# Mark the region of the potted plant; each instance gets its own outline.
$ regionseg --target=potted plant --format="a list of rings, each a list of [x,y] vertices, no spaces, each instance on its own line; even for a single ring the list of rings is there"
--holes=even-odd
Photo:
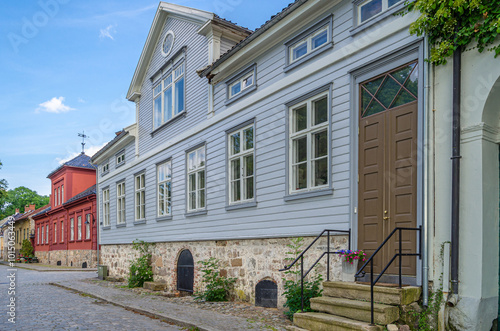
[[[350,282],[354,282],[356,273],[358,268],[358,261],[366,261],[366,254],[361,250],[354,251],[350,250],[341,250],[337,252],[342,256],[342,281]]]

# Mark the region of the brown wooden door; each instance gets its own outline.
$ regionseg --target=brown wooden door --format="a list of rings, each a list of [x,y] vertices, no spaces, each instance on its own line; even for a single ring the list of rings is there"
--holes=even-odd
[[[359,142],[358,248],[364,250],[369,257],[380,245],[395,227],[416,227],[417,159],[417,99],[416,90],[418,67],[417,63],[411,63],[360,85],[361,96],[360,105]],[[374,271],[379,273],[399,250],[399,237],[396,233],[374,260]],[[416,232],[403,232],[402,247],[404,253],[416,253]],[[404,257],[402,261],[402,274],[407,275],[416,275],[416,257]],[[398,274],[399,262],[397,259],[386,272],[386,274]]]

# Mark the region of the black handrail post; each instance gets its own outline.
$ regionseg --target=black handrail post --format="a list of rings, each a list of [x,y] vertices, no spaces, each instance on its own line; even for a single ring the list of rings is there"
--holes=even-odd
[[[418,230],[419,236],[419,258],[422,259],[422,244],[423,246],[422,239],[422,225],[419,226],[419,232]]]
[[[351,228],[349,228],[348,233],[348,250],[351,250]]]
[[[373,274],[373,258],[370,263],[370,280],[371,290],[370,288],[371,294],[371,325],[374,325],[374,293]]]
[[[330,245],[330,231],[327,231],[327,281],[331,280],[330,279]]]
[[[399,232],[399,288],[402,288],[402,230],[400,227]]]
[[[301,256],[301,312],[304,312],[304,292],[303,275],[304,266],[303,261],[303,256]]]

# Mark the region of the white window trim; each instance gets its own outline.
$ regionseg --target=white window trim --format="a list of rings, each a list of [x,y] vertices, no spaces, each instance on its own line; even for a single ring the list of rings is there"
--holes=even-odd
[[[173,120],[179,116],[185,113],[186,109],[186,71],[185,62],[182,58],[179,63],[176,63],[176,66],[171,68],[167,75],[163,76],[159,82],[154,85],[152,90],[153,98],[153,131],[154,131]],[[183,90],[184,92],[182,110],[176,113],[176,109],[175,108],[177,103],[176,94],[176,83],[182,79],[184,77],[184,85]],[[165,117],[165,103],[164,92],[171,87],[172,100],[171,109],[171,117],[163,122],[163,120]],[[155,123],[156,119],[155,99],[159,97],[161,100],[161,117],[160,124]],[[160,86],[160,92],[156,93],[155,94],[155,90]],[[170,78],[170,83],[166,84],[167,78]],[[178,74],[178,70],[182,69],[182,73]]]
[[[86,240],[90,239],[91,235],[91,214],[86,214],[86,220],[88,223],[89,224],[85,224],[85,230],[86,234],[85,238]]]
[[[64,185],[62,185],[61,188],[61,203],[64,203]]]
[[[207,206],[207,196],[206,192],[207,188],[206,185],[207,181],[206,164],[206,144],[200,147],[187,152],[186,166],[187,170],[186,185],[186,195],[187,193],[186,204],[187,204],[186,209],[188,213],[206,210]],[[195,173],[195,190],[190,192],[189,180],[189,176]],[[204,150],[204,162],[203,166],[197,166],[198,162],[198,151]],[[196,208],[190,209],[190,193],[195,192]],[[194,153],[195,154],[194,161],[195,165],[193,169],[189,169],[189,156]],[[199,173],[204,171],[204,188],[200,188]],[[200,191],[204,190],[203,191],[204,199],[204,206],[201,206]]]
[[[61,242],[64,242],[64,221],[61,221]]]
[[[116,198],[117,220],[117,225],[119,224],[123,224],[126,222],[125,213],[125,201],[126,195],[125,190],[126,186],[125,185],[125,181],[116,184]],[[121,190],[121,195],[120,193]]]
[[[288,176],[289,194],[296,194],[331,188],[331,180],[330,161],[331,157],[330,130],[331,115],[330,110],[330,94],[328,90],[317,94],[303,101],[298,102],[289,107],[288,118]],[[313,159],[312,139],[313,135],[326,129],[328,142],[327,149],[327,183],[323,185],[313,186],[313,180],[314,180],[312,164]],[[307,188],[300,189],[296,189],[296,186],[294,174],[294,146],[293,141],[301,137],[307,137],[307,184]],[[317,125],[312,126],[312,117],[313,103],[325,97],[327,98],[327,121]],[[298,132],[293,132],[292,128],[294,124],[293,117],[294,110],[305,105],[307,106],[307,128]]]
[[[230,132],[227,137],[228,141],[228,159],[227,164],[228,168],[228,197],[229,205],[234,205],[251,202],[255,201],[256,190],[255,185],[255,127],[254,122],[237,130]],[[232,184],[234,181],[232,177],[232,169],[231,162],[237,159],[241,160],[240,161],[240,194],[241,200],[237,201],[232,201],[233,193],[233,186]],[[244,143],[243,144],[244,131],[250,128],[253,128],[253,148],[247,150],[242,147],[246,147]],[[253,172],[252,176],[244,176],[245,170],[244,158],[250,155],[254,156],[253,157]],[[240,133],[240,152],[236,154],[232,154],[232,142],[231,138],[236,133]],[[253,197],[249,199],[244,199],[246,192],[246,179],[253,176]]]
[[[229,85],[229,98],[232,98],[242,93],[249,88],[253,86],[255,82],[254,71],[252,71]],[[236,84],[240,84],[240,90],[236,93],[232,94],[232,89]],[[244,82],[249,78],[252,77],[252,83],[244,86]]]
[[[116,165],[117,167],[125,163],[125,151],[123,151],[119,152],[116,156]]]
[[[388,10],[397,6],[402,2],[404,2],[405,1],[401,0],[390,7],[388,5],[388,0],[381,0],[382,4],[382,8],[380,12],[363,21],[361,21],[361,8],[374,0],[366,0],[356,4],[357,24],[358,25],[364,24],[364,23],[369,21],[388,11]]]
[[[109,162],[108,162],[104,164],[103,164],[101,168],[101,174],[103,175],[108,173],[109,171]]]
[[[42,224],[41,229],[41,243],[43,246],[44,242],[44,227]]]
[[[74,217],[72,218],[70,218],[70,241],[74,241],[75,240],[74,223]]]
[[[167,161],[157,165],[157,216],[159,217],[172,216],[172,193],[171,189],[172,181],[172,164],[171,160]],[[165,211],[169,211],[164,214],[161,214],[160,190],[159,187],[164,183],[165,190],[163,202],[163,206]],[[165,166],[165,177],[163,181],[160,181],[159,171],[161,166],[162,167]],[[168,197],[166,194],[166,187],[170,187],[170,191]],[[167,176],[167,170],[170,169],[170,174],[171,175]],[[167,208],[170,202],[170,210]]]
[[[41,244],[40,243],[40,227],[37,227],[37,245]]]
[[[49,224],[47,224],[46,227],[46,243],[49,244]]]
[[[171,52],[173,48],[175,41],[175,35],[173,31],[171,30],[169,30],[166,34],[164,38],[163,39],[161,47],[161,53],[163,57],[167,57]],[[172,43],[170,49],[167,51],[169,52],[164,52],[164,44],[166,40],[169,35],[173,36],[172,37]]]
[[[57,243],[57,222],[58,221],[54,222],[54,241],[52,242]]]
[[[110,226],[110,210],[109,192],[109,188],[105,188],[107,189],[103,189],[102,193],[103,199],[103,226]]]
[[[82,240],[82,216],[78,216],[77,219],[77,240]]]
[[[325,26],[314,32],[310,34],[306,37],[298,41],[289,47],[289,64],[294,63],[304,58],[311,53],[316,50],[327,44],[331,39],[331,32],[329,28],[330,24],[326,24]],[[312,39],[317,36],[321,34],[326,31],[327,33],[327,38],[326,42],[315,48],[312,48]],[[293,51],[300,46],[304,44],[305,41],[307,44],[307,50],[305,54],[297,58],[293,59]]]
[[[146,219],[146,215],[145,204],[141,203],[143,194],[145,197],[145,173],[140,173],[134,177],[135,195],[134,193],[135,199],[135,221],[145,220]],[[143,185],[138,187],[137,182],[138,177],[139,179],[139,184]],[[142,213],[144,217],[140,217],[141,212]],[[139,208],[139,212],[138,214],[138,210]]]

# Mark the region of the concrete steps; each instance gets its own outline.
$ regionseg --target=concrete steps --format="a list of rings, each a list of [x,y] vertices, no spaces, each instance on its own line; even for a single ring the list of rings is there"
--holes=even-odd
[[[367,330],[372,331],[379,330],[383,330],[385,325],[393,323],[399,319],[399,306],[410,304],[419,300],[421,293],[421,287],[407,286],[401,288],[390,286],[374,286],[374,323],[377,325],[370,325],[371,319],[370,286],[365,284],[329,281],[323,283],[323,296],[311,299],[311,308],[320,312],[296,313],[294,316],[294,325],[305,330],[320,331]]]
[[[365,322],[357,321],[343,317],[325,313],[310,312],[306,313],[298,313],[294,314],[294,324],[299,327],[309,330],[320,331],[376,331],[383,330],[383,327],[376,325],[371,325]]]
[[[311,308],[314,310],[348,318],[369,323],[371,320],[371,303],[367,301],[361,301],[350,299],[330,297],[319,297],[311,299]],[[399,308],[395,306],[380,304],[376,303],[374,306],[374,322],[377,324],[381,324],[386,325],[398,320],[399,318]]]

